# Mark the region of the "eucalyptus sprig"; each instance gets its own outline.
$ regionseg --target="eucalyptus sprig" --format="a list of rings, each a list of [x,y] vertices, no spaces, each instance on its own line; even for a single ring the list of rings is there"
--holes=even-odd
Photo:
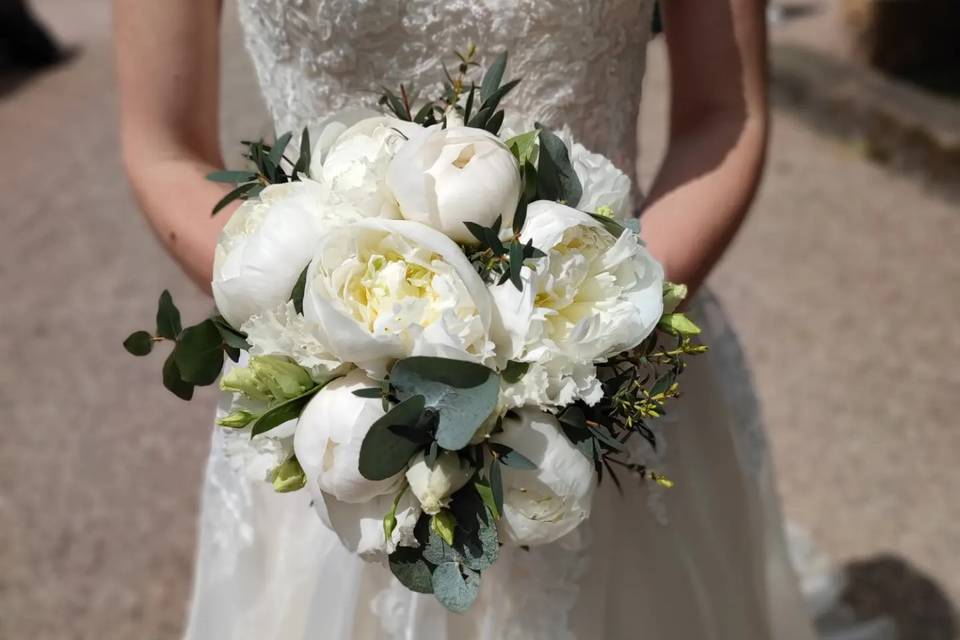
[[[225,355],[235,362],[239,359],[240,351],[249,349],[245,334],[235,329],[221,315],[215,315],[198,324],[184,328],[181,321],[181,315],[169,292],[165,290],[159,298],[155,332],[143,330],[134,332],[123,342],[124,348],[134,356],[145,356],[151,353],[156,344],[165,341],[173,343],[173,347],[163,366],[163,384],[170,391],[182,399],[191,400],[196,386],[207,386],[214,383],[222,370]]]
[[[216,171],[207,175],[208,180],[235,185],[235,188],[225,195],[214,207],[211,215],[214,215],[232,202],[239,199],[244,200],[256,197],[269,185],[298,181],[301,174],[308,174],[311,162],[311,144],[309,130],[305,127],[301,135],[299,156],[295,162],[289,159],[284,154],[293,134],[288,132],[278,137],[274,143],[268,144],[262,140],[254,141],[241,141],[248,149],[243,155],[253,166],[253,170],[230,170]]]

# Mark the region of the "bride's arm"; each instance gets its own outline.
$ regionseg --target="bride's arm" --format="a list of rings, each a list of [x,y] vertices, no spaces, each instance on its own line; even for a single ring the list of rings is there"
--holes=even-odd
[[[698,288],[734,236],[752,200],[762,171],[768,126],[768,109],[766,93],[766,41],[763,0],[724,0],[710,3],[699,0],[668,0],[662,3],[670,62],[672,88],[669,147],[642,214],[642,232],[653,254],[665,264],[669,279]]]
[[[216,239],[230,212],[225,211],[212,218],[208,212],[225,192],[225,187],[205,180],[206,173],[222,166],[218,129],[220,0],[163,0],[155,3],[136,0],[113,0],[124,163],[139,203],[160,240],[193,280],[208,291]]]

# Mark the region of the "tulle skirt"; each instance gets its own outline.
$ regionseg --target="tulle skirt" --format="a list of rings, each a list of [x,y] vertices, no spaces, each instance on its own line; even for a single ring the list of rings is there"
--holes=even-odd
[[[498,563],[483,574],[481,594],[465,615],[447,613],[432,597],[409,592],[393,578],[387,567],[351,556],[313,513],[308,493],[275,494],[269,484],[241,472],[226,454],[222,436],[216,429],[203,494],[194,593],[186,636],[189,640],[369,639],[468,640],[639,638],[646,640],[810,640],[814,637],[809,612],[790,561],[772,470],[750,381],[735,337],[716,301],[704,293],[693,312],[712,351],[693,360],[681,383],[685,394],[662,421],[658,466],[675,484],[666,490],[621,474],[622,494],[608,478],[600,486],[590,520],[569,536],[553,544],[529,549],[504,548]]]

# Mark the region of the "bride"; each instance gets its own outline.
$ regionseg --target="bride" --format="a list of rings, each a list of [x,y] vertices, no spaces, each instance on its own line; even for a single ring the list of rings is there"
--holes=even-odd
[[[687,395],[663,422],[662,468],[676,484],[670,491],[625,485],[623,497],[604,482],[589,522],[554,545],[511,552],[484,576],[482,593],[467,615],[449,614],[430,597],[407,592],[381,565],[365,563],[344,550],[311,510],[307,492],[279,495],[230,456],[220,430],[215,434],[204,487],[193,600],[186,637],[195,640],[353,638],[497,639],[640,638],[647,640],[808,640],[814,636],[788,557],[767,450],[736,341],[715,301],[701,290],[693,309],[713,350],[691,366],[684,382]],[[610,157],[630,176],[634,170],[637,114],[646,47],[651,31],[654,0],[239,0],[247,44],[278,131],[298,130],[345,106],[371,102],[377,87],[412,79],[420,88],[434,84],[440,61],[472,41],[490,54],[509,49],[512,73],[525,78],[512,98],[512,111],[557,126],[568,125],[585,147]],[[643,236],[672,279],[698,289],[736,232],[752,198],[762,169],[768,122],[765,81],[765,36],[762,0],[668,0],[662,4],[672,72],[671,145],[641,209]],[[209,289],[215,242],[226,217],[207,214],[224,191],[203,176],[222,165],[218,127],[218,26],[222,9],[219,0],[115,1],[124,156],[139,202],[162,242],[195,282]]]

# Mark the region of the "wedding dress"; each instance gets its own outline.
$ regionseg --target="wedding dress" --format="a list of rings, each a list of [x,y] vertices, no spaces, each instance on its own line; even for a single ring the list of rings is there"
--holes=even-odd
[[[809,614],[790,563],[768,455],[749,378],[733,333],[716,301],[703,293],[692,307],[711,353],[694,360],[681,382],[686,394],[661,422],[661,448],[651,460],[676,483],[669,491],[625,478],[622,496],[608,480],[600,486],[591,518],[577,531],[556,543],[528,550],[505,548],[497,565],[484,573],[480,597],[466,615],[449,614],[431,597],[408,592],[385,567],[350,555],[314,514],[307,491],[277,495],[263,478],[264,471],[231,454],[230,435],[216,428],[204,489],[193,603],[186,636],[190,640],[422,639],[549,640],[598,638],[660,640],[808,640],[814,637]],[[636,120],[653,0],[241,0],[240,14],[261,86],[278,131],[298,130],[337,109],[374,102],[378,86],[436,87],[441,62],[474,41],[487,54],[509,49],[508,77],[525,77],[509,101],[512,112],[556,126],[566,125],[587,148],[606,155],[632,176],[635,156]]]

